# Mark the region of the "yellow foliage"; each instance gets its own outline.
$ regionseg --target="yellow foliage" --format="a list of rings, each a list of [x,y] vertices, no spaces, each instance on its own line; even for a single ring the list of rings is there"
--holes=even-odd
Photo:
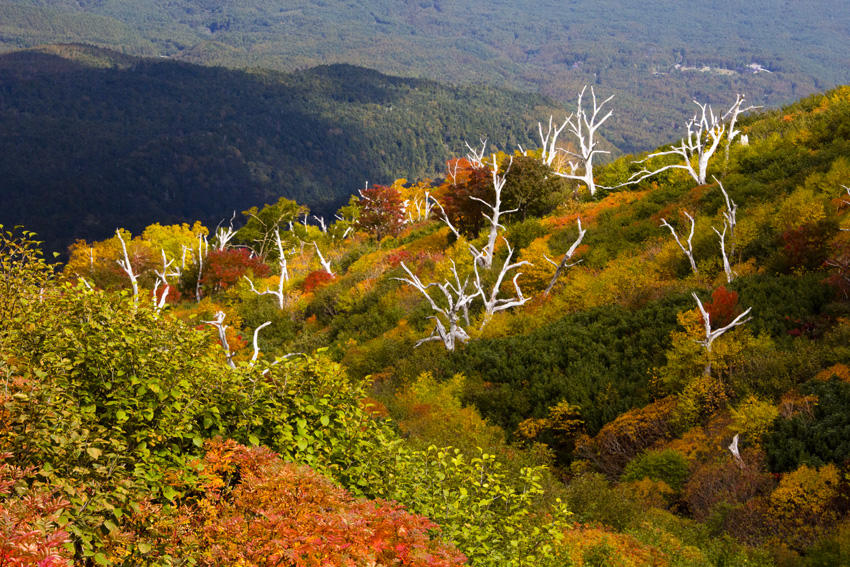
[[[183,247],[198,249],[198,235],[209,235],[209,230],[197,220],[191,228],[187,223],[163,226],[158,223],[148,226],[142,234],[142,238],[149,242],[156,251],[164,250],[168,258],[180,262],[183,256]],[[192,263],[190,254],[187,254],[187,263]]]
[[[684,385],[695,376],[701,375],[710,364],[711,372],[718,376],[722,375],[735,365],[745,362],[755,352],[770,350],[773,346],[773,342],[768,335],[762,334],[757,337],[749,330],[744,327],[737,327],[714,340],[711,353],[696,342],[705,339],[705,330],[701,314],[696,308],[680,313],[676,318],[682,330],[671,331],[671,347],[667,354],[667,363],[664,367],[653,369],[657,378],[674,387]]]
[[[450,231],[448,227],[444,227],[430,234],[412,242],[402,248],[410,252],[425,251],[431,252],[436,251],[441,251],[447,248]]]
[[[570,560],[567,564],[577,567],[590,567],[600,565],[608,567],[668,567],[669,562],[658,549],[641,543],[631,535],[611,533],[601,529],[582,526],[577,526],[573,529],[565,532],[562,544],[569,552]]]
[[[530,418],[525,420],[518,425],[517,434],[526,440],[534,440],[543,430],[551,430],[560,438],[568,440],[576,435],[583,427],[584,423],[580,418],[580,407],[563,400],[549,408],[549,414],[548,418],[536,419]]]
[[[719,378],[706,374],[702,374],[689,381],[680,395],[679,400],[676,419],[679,424],[685,426],[692,426],[716,413],[726,405],[729,397],[726,387]]]
[[[620,484],[620,489],[629,497],[639,502],[646,507],[650,507],[666,509],[670,506],[676,496],[677,492],[664,481],[654,481],[647,476],[640,480]]]
[[[736,250],[742,250],[757,238],[764,227],[772,225],[775,205],[769,202],[765,202],[755,206],[747,208],[746,215],[742,215],[737,221],[735,233],[736,233]]]
[[[769,402],[760,400],[754,396],[749,396],[736,408],[731,411],[735,430],[745,435],[753,444],[758,444],[761,438],[767,431],[775,420],[779,417],[779,409],[774,405]]]
[[[403,431],[429,444],[434,444],[445,447],[454,446],[463,449],[471,449],[475,447],[493,448],[502,443],[503,435],[500,428],[488,424],[473,407],[463,407],[460,399],[465,387],[466,379],[464,375],[458,374],[446,382],[438,382],[431,373],[426,372],[421,374],[396,397],[397,407],[400,414],[399,425]]]
[[[824,193],[828,195],[846,194],[840,186],[847,185],[850,178],[850,160],[842,156],[835,159],[827,173],[814,172],[807,177],[804,184],[804,188],[815,193]]]
[[[528,261],[531,265],[525,265],[519,268],[522,273],[519,280],[524,293],[528,295],[535,294],[545,290],[554,274],[555,268],[545,257],[552,257],[548,244],[551,234],[536,239],[526,248],[522,251],[519,257],[519,261]],[[561,257],[553,260],[559,262]]]
[[[805,225],[815,223],[825,218],[826,214],[822,200],[816,195],[812,189],[796,189],[781,205],[775,217],[775,225],[780,231],[795,230]]]
[[[797,539],[813,539],[819,531],[818,526],[827,525],[837,520],[837,513],[830,505],[839,494],[838,487],[841,479],[837,466],[829,464],[817,469],[803,465],[793,472],[783,475],[777,488],[770,494],[769,511],[771,516]]]

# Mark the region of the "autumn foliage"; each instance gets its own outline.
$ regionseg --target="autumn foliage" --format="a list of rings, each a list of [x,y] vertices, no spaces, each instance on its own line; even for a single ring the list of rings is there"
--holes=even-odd
[[[313,271],[308,274],[302,283],[302,288],[305,293],[311,293],[330,283],[334,278],[334,276],[326,271],[322,270],[316,270],[318,271]]]
[[[271,272],[269,266],[264,263],[261,258],[252,255],[248,249],[237,249],[231,248],[223,250],[213,250],[208,254],[201,280],[202,285],[211,292],[228,289],[242,279],[249,271],[259,278],[267,277]]]
[[[284,564],[300,567],[321,567],[329,565],[407,565],[413,567],[446,567],[463,565],[467,559],[452,546],[430,536],[439,528],[424,517],[408,513],[400,505],[380,500],[369,501],[355,498],[309,468],[284,462],[270,450],[261,447],[249,448],[230,442],[215,442],[210,445],[205,461],[207,484],[206,499],[197,509],[204,516],[202,565],[223,565],[268,566]]]
[[[357,226],[372,235],[379,241],[388,236],[394,236],[398,234],[404,224],[404,204],[397,188],[380,185],[374,185],[360,192],[361,198],[361,210]]]
[[[17,491],[34,470],[15,467],[6,462],[12,455],[7,453],[0,455],[0,566],[15,566],[36,565],[40,567],[56,567],[68,565],[69,556],[63,545],[70,540],[68,532],[58,526],[57,521],[62,512],[69,506],[68,502],[47,492],[27,490],[22,494]]]

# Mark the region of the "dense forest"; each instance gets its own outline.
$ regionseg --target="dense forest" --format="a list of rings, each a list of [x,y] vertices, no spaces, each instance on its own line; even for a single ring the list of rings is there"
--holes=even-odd
[[[611,142],[627,151],[642,151],[673,138],[683,119],[692,115],[691,100],[695,97],[720,105],[728,92],[747,92],[757,104],[776,105],[850,80],[846,40],[850,33],[850,6],[826,0],[761,0],[715,3],[712,10],[699,3],[656,0],[632,4],[609,0],[519,2],[497,0],[478,5],[446,0],[364,1],[325,0],[212,2],[193,0],[149,0],[145,2],[44,0],[4,0],[0,5],[0,50],[11,51],[45,44],[79,42],[115,49],[131,55],[166,56],[203,64],[291,71],[323,64],[349,63],[393,74],[459,84],[486,84],[546,94],[568,104],[585,83],[618,95],[620,120],[609,129]]]
[[[22,224],[38,232],[50,251],[64,251],[75,238],[103,239],[119,224],[137,232],[153,222],[185,222],[198,219],[213,225],[236,212],[285,196],[311,206],[315,214],[330,218],[337,208],[368,183],[387,183],[401,175],[413,180],[441,176],[447,159],[484,135],[498,148],[534,145],[536,121],[565,112],[546,98],[485,87],[447,87],[425,80],[396,78],[348,65],[327,66],[290,74],[268,71],[233,71],[156,59],[139,59],[85,46],[57,46],[0,55],[0,221],[10,226]]]
[[[543,148],[502,151],[478,149],[452,159],[438,180],[371,185],[340,208],[332,224],[302,223],[307,207],[284,197],[247,210],[234,225],[152,224],[135,233],[119,228],[110,239],[74,242],[60,271],[43,261],[36,234],[6,228],[0,234],[0,373],[4,381],[0,434],[0,512],[4,561],[40,560],[42,565],[430,565],[842,567],[850,560],[850,144],[850,87],[842,87],[770,112],[752,113],[740,97],[690,127],[696,135],[646,154],[623,156],[582,176],[590,167],[564,137]],[[584,126],[607,127],[584,98]]]

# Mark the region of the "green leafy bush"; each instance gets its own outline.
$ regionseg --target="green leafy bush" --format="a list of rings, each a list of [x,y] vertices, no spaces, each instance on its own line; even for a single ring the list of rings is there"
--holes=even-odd
[[[663,481],[676,490],[681,490],[689,474],[689,464],[687,459],[679,452],[670,449],[659,451],[648,451],[643,453],[626,465],[621,480],[625,482],[648,478],[654,481]]]

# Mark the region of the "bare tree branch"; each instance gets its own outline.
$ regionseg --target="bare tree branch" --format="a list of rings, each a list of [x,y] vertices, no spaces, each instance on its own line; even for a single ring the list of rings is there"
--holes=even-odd
[[[674,146],[671,150],[653,153],[634,163],[644,163],[653,158],[671,155],[677,155],[682,159],[681,163],[664,166],[653,171],[645,169],[636,173],[623,185],[636,183],[668,169],[685,169],[699,185],[704,185],[706,181],[707,169],[711,158],[715,153],[725,131],[726,127],[719,115],[715,115],[709,105],[693,101],[701,109],[701,114],[696,114],[687,124],[687,136],[683,138],[678,146]],[[697,162],[697,170],[691,163],[695,157]]]
[[[699,273],[694,259],[692,245],[692,240],[695,228],[695,222],[693,217],[686,211],[683,213],[687,216],[691,223],[690,233],[687,242],[688,246],[687,250],[681,242],[675,230],[666,220],[662,218],[662,224],[659,226],[665,226],[669,228],[677,244],[689,259],[692,270],[695,274]]]
[[[565,124],[569,125],[570,131],[578,140],[580,153],[565,151],[565,153],[577,159],[579,163],[571,164],[572,173],[554,172],[559,176],[584,182],[593,197],[597,191],[593,175],[593,160],[596,154],[609,152],[596,149],[598,142],[594,141],[596,130],[612,115],[613,111],[609,111],[603,117],[599,118],[599,114],[606,103],[613,99],[613,95],[598,105],[593,86],[591,92],[593,104],[593,110],[589,117],[582,104],[582,99],[586,89],[586,85],[578,96],[578,113],[567,118]],[[583,165],[584,173],[580,176],[575,174],[578,165]],[[542,128],[539,124],[539,128],[542,138]],[[554,149],[554,139],[551,143]]]
[[[496,155],[492,154],[492,176],[495,193],[495,199],[493,204],[488,203],[480,198],[474,197],[470,199],[480,202],[493,212],[489,215],[482,212],[483,216],[489,221],[490,225],[487,244],[475,257],[475,261],[485,268],[489,270],[492,266],[494,250],[500,228],[505,229],[500,223],[500,217],[517,211],[518,209],[504,211],[500,210],[502,206],[501,195],[513,162],[512,156],[504,175],[499,175],[499,168]],[[471,245],[471,250],[475,250]]]
[[[125,272],[128,276],[130,280],[133,292],[133,298],[134,304],[138,304],[138,297],[139,291],[137,279],[137,274],[134,273],[130,260],[126,244],[119,230],[116,230],[116,234],[122,246],[124,257],[124,259],[115,260],[118,264]]]
[[[330,260],[325,260],[325,259],[320,250],[316,241],[313,241],[315,248],[319,258],[320,263],[327,273],[333,277],[334,273],[331,269],[331,265]]]
[[[447,350],[454,350],[458,341],[465,342],[470,338],[466,331],[461,327],[459,319],[461,312],[466,313],[470,303],[479,295],[480,291],[470,295],[466,295],[466,289],[469,282],[468,276],[462,285],[456,267],[452,260],[452,271],[455,281],[455,285],[447,280],[442,284],[433,283],[426,285],[402,262],[400,264],[409,277],[405,278],[394,278],[416,288],[427,300],[437,315],[429,318],[436,320],[436,327],[427,338],[419,340],[415,346],[431,341],[441,341]],[[440,307],[427,290],[434,286],[443,293],[447,303],[447,308]],[[440,317],[445,320],[445,325]]]
[[[724,219],[723,232],[721,233],[714,227],[712,225],[712,229],[718,236],[720,241],[722,258],[723,260],[724,269],[727,279],[727,283],[731,283],[734,279],[734,273],[731,268],[730,263],[725,248],[725,239],[728,226],[727,221]]]
[[[219,340],[223,348],[228,365],[232,368],[237,368],[233,360],[234,353],[230,350],[226,335],[226,330],[228,326],[223,324],[226,317],[226,314],[222,311],[216,312],[214,320],[210,321],[202,321],[202,323],[209,324],[217,329],[219,336]]]
[[[742,107],[745,101],[745,95],[741,94],[736,94],[736,101],[727,113],[723,117],[724,121],[727,117],[731,117],[727,137],[727,141],[725,149],[724,176],[728,165],[731,145],[736,137],[741,133],[736,129],[736,125],[739,115],[752,110],[762,108],[762,106],[757,106],[751,105],[743,109]]]
[[[510,264],[513,254],[513,250],[507,240],[503,238],[508,249],[508,254],[491,291],[486,293],[482,284],[477,262],[473,263],[474,267],[475,279],[474,285],[476,290],[476,294],[481,296],[485,306],[485,314],[480,328],[483,329],[495,313],[508,309],[512,307],[520,306],[527,302],[529,298],[524,297],[518,284],[517,279],[521,273],[517,273],[513,278],[513,282],[516,293],[514,297],[507,299],[499,299],[498,297],[502,283],[507,272],[523,265],[529,265],[528,260]]]
[[[549,262],[556,266],[556,270],[547,288],[544,293],[544,295],[548,295],[554,286],[562,272],[565,268],[573,266],[574,264],[567,265],[567,263],[573,255],[583,239],[586,232],[586,230],[582,228],[580,217],[577,220],[579,234],[576,240],[565,254],[560,263],[558,264],[548,258],[546,258]]]
[[[258,358],[260,350],[258,343],[258,339],[259,331],[272,323],[268,321],[255,328],[253,335],[253,355],[251,361],[252,367],[254,363]]]
[[[696,293],[691,293],[695,300],[702,315],[705,331],[705,339],[696,342],[704,347],[711,354],[713,341],[728,331],[736,327],[744,324],[750,321],[753,317],[748,317],[744,319],[751,311],[751,307],[739,315],[729,324],[719,329],[712,329],[709,313],[705,309],[702,303]]]

